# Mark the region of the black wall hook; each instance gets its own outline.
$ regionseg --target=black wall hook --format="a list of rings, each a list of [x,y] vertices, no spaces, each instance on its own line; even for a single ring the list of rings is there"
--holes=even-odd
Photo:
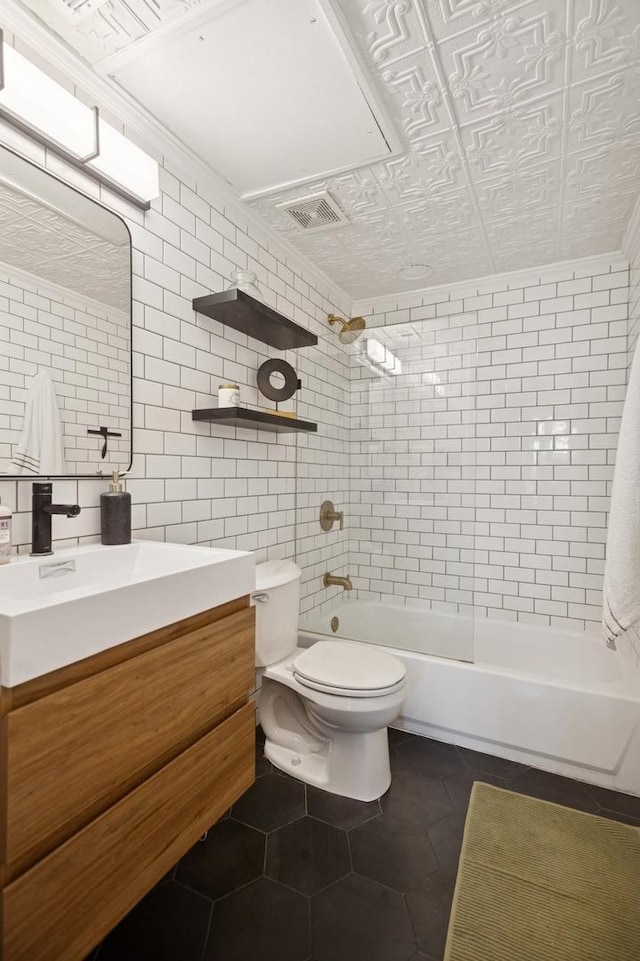
[[[102,426],[98,429],[87,429],[87,433],[90,435],[98,435],[104,437],[104,442],[101,453],[101,460],[106,457],[108,441],[108,437],[121,437],[122,433],[110,431],[106,426]]]

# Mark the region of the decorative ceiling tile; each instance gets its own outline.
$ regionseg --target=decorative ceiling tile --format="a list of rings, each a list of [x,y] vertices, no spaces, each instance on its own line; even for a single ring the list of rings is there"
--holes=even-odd
[[[560,159],[529,169],[517,167],[500,178],[479,185],[479,205],[482,212],[495,217],[507,216],[511,213],[519,215],[533,209],[552,204],[557,196],[560,184],[561,170]]]
[[[91,63],[96,63],[108,56],[124,49],[132,43],[166,25],[179,22],[195,9],[206,5],[207,0],[107,0],[88,13],[73,14],[73,3],[68,0],[25,0],[25,4],[50,27],[74,47]]]
[[[359,4],[367,30],[366,39],[369,57],[374,65],[386,67],[403,59],[418,51],[423,51],[428,43],[421,30],[419,7],[410,0],[366,0]]]
[[[392,118],[409,143],[431,135],[449,124],[441,89],[432,71],[423,63],[410,61],[400,66],[393,66],[381,71],[380,77]]]
[[[516,9],[527,4],[531,0],[520,0],[516,2],[512,0],[435,0],[429,7],[434,35],[439,41],[486,23],[488,21],[495,21],[507,13],[513,13]]]
[[[564,197],[568,211],[573,203],[583,198],[601,197],[614,204],[617,194],[624,194],[637,189],[640,182],[640,141],[638,142],[614,142],[590,151],[585,151],[572,155],[568,158],[564,188]]]
[[[619,248],[640,184],[640,0],[327,0],[339,9],[351,44],[393,126],[400,149],[388,159],[249,202],[261,217],[354,297],[383,295],[410,289],[413,282],[399,279],[398,270],[414,262],[431,264],[430,283],[442,283]],[[23,0],[92,63],[162,28],[168,37],[193,15],[213,21],[218,0],[108,0],[82,21],[62,12],[67,0]],[[349,226],[323,231],[302,231],[279,205],[326,188],[349,219]],[[0,207],[0,229],[11,213]],[[160,120],[171,128],[171,116]],[[215,156],[206,158],[215,170]]]
[[[396,214],[405,226],[426,239],[427,233],[434,235],[429,239],[434,239],[445,230],[477,228],[476,214],[469,189],[465,188],[458,192],[424,198],[418,198],[409,203],[396,207]]]
[[[513,214],[506,219],[486,221],[486,230],[489,242],[495,244],[499,242],[500,254],[520,252],[525,258],[531,248],[543,245],[555,244],[558,234],[559,212],[556,206],[538,208],[532,212],[527,211],[520,214]]]
[[[439,52],[453,97],[460,122],[517,107],[525,101],[561,88],[564,44],[561,0],[553,2],[539,0],[512,13],[506,11],[483,25],[442,44]]]
[[[640,140],[640,113],[638,109],[638,97],[630,91],[623,74],[616,73],[577,85],[570,91],[567,150],[571,152],[616,141],[623,142]]]
[[[640,183],[640,0],[399,0],[367,4],[366,0],[340,0],[340,5],[382,98],[388,104],[405,148],[400,155],[356,172],[363,182],[377,183],[375,221],[355,208],[336,179],[329,178],[323,185],[336,195],[353,225],[332,234],[303,235],[295,229],[286,236],[355,296],[371,296],[411,289],[393,271],[413,261],[432,265],[431,283],[446,282],[499,270],[516,269],[619,248]],[[350,265],[342,266],[335,247],[341,240]],[[254,205],[267,218],[270,199]],[[381,228],[384,217],[390,226],[385,234]],[[404,265],[400,260],[404,232]]]
[[[502,173],[515,172],[523,166],[541,163],[560,156],[561,148],[561,115],[562,107],[560,94],[529,105],[509,109],[477,123],[466,125],[461,132],[462,140],[473,175],[477,180]]]
[[[0,188],[0,263],[23,270],[45,280],[128,313],[129,309],[129,287],[120,280],[114,284],[114,278],[128,278],[130,273],[129,244],[117,245],[90,231],[82,225],[53,209],[31,201],[19,192],[4,184]]]
[[[574,0],[573,18],[574,30],[572,38],[573,60],[573,82],[591,78],[598,74],[611,71],[630,61],[637,62],[638,51],[634,47],[634,36],[637,44],[640,27],[638,20],[638,7],[637,0]]]
[[[609,234],[615,234],[620,228],[624,228],[633,210],[636,196],[633,192],[625,195],[618,195],[613,201],[607,197],[599,196],[593,197],[571,205],[566,212],[563,223],[563,233],[571,237],[586,233],[595,236],[602,232]]]

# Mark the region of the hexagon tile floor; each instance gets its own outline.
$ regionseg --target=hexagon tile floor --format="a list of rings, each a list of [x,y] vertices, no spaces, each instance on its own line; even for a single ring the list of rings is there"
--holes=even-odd
[[[341,798],[300,783],[276,771],[263,757],[259,730],[256,781],[227,814],[125,918],[92,955],[90,961],[438,961],[442,959],[466,811],[473,781],[480,780],[640,826],[640,799],[535,770],[502,759],[396,731],[390,731],[393,784],[381,800],[367,803]]]

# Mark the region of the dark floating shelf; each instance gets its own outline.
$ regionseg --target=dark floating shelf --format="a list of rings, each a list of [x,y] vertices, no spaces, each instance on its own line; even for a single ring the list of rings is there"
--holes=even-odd
[[[275,432],[295,432],[299,431],[316,432],[318,424],[276,414],[243,408],[211,408],[213,409],[192,410],[192,420],[197,421],[204,421],[242,428],[264,430]]]
[[[238,289],[234,289],[193,299],[193,309],[221,323],[278,349],[284,350],[317,345],[318,338],[302,327],[282,315],[267,305]]]

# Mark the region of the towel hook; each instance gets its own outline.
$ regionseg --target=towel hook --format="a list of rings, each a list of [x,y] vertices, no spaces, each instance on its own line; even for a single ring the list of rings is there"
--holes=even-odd
[[[110,431],[107,426],[102,426],[98,429],[87,429],[87,434],[92,435],[98,435],[103,437],[104,441],[101,452],[101,460],[106,457],[108,441],[108,437],[121,437],[122,433]]]

